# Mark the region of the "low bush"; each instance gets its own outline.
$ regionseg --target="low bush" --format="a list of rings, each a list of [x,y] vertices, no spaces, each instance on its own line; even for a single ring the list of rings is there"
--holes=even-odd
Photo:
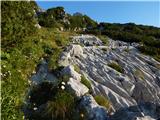
[[[56,120],[65,120],[70,118],[71,120],[73,115],[72,113],[75,111],[75,103],[74,96],[73,96],[69,93],[65,91],[59,91],[54,97],[52,101],[48,101],[47,104],[47,106],[45,110],[45,115],[46,113],[47,117],[51,116],[49,117]]]
[[[69,120],[73,118],[74,118],[77,120],[80,116],[80,114],[78,110],[76,105],[78,101],[77,100],[72,94],[68,92],[61,88],[61,82],[58,83],[58,85],[56,85],[50,82],[44,82],[32,88],[31,89],[27,97],[27,104],[26,111],[30,111],[27,113],[26,114],[26,118],[29,119],[42,120],[46,119],[50,120],[54,119],[55,120]],[[38,110],[42,112],[37,112]],[[40,113],[43,112],[43,114]],[[75,115],[76,113],[76,117]]]

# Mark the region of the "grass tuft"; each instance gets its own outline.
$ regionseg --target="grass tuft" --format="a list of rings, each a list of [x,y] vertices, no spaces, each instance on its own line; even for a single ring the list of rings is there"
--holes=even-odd
[[[125,72],[124,71],[122,67],[118,64],[114,62],[110,63],[107,65],[112,68],[121,73]]]
[[[74,65],[74,70],[79,73],[81,72],[79,71],[81,71],[79,66],[78,65]]]
[[[111,106],[111,104],[108,98],[105,97],[101,95],[98,95],[94,97],[94,98],[99,105],[103,106],[108,110],[110,110]]]
[[[91,85],[91,82],[90,81],[86,79],[84,75],[82,75],[81,78],[81,83],[85,85],[89,90],[90,93],[92,89]]]

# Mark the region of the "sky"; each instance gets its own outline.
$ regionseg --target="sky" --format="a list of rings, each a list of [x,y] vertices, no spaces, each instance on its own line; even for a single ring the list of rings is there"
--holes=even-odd
[[[120,1],[36,1],[37,3],[41,8],[46,10],[46,9],[59,6],[63,6],[64,7],[66,12],[72,14],[76,12],[79,12],[87,15],[93,19],[98,22],[120,23],[127,23],[132,22],[137,24],[150,25],[158,27],[160,27],[160,1],[122,1],[124,2]]]

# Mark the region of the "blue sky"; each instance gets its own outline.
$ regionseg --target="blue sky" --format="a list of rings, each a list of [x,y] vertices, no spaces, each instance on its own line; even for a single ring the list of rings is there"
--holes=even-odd
[[[160,27],[160,1],[147,1],[149,2],[141,1],[142,2],[134,1],[122,1],[124,2],[116,1],[87,1],[89,2],[85,1],[36,1],[38,4],[42,9],[46,9],[59,6],[63,6],[64,7],[66,12],[72,14],[76,12],[80,12],[87,15],[98,22],[102,22],[119,23],[124,23],[133,22],[137,24],[150,25],[156,26]]]

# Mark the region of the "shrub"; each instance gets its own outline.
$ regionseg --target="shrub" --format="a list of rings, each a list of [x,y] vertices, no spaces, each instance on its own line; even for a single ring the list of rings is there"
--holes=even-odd
[[[49,68],[54,69],[56,69],[58,66],[58,61],[61,51],[62,50],[58,48],[54,48],[56,49],[53,49],[53,53],[50,58],[49,63]]]
[[[84,75],[82,75],[81,78],[81,83],[85,85],[89,90],[90,93],[92,89],[91,85],[91,82],[90,81],[86,79]]]
[[[30,112],[26,113],[26,118],[29,119],[42,120],[47,119],[52,120],[50,119],[61,120],[71,120],[76,113],[76,117],[79,117],[80,114],[79,113],[77,110],[77,105],[76,107],[77,101],[74,96],[70,93],[66,91],[61,89],[61,83],[59,80],[58,85],[56,85],[50,82],[44,82],[36,86],[33,86],[30,91],[27,97],[27,103],[26,110]],[[40,110],[41,111],[40,113],[33,109],[36,108]],[[45,114],[41,114],[41,113],[42,112]]]
[[[13,47],[22,42],[23,42],[25,36],[27,36],[31,35],[36,32],[36,28],[35,25],[37,21],[36,20],[34,16],[34,6],[35,8],[37,7],[36,3],[32,4],[32,2],[22,1],[2,1],[1,10],[2,8],[2,25],[1,23],[2,31],[2,48],[7,49],[5,48]]]
[[[122,67],[118,64],[114,62],[110,63],[109,62],[108,66],[116,70],[121,73],[125,72],[124,71]]]
[[[38,104],[38,106],[43,104],[47,102],[47,101],[52,99],[54,96],[54,94],[56,94],[58,90],[53,83],[46,82],[42,82],[42,83],[36,86],[33,86],[33,88],[31,88],[31,92],[29,93],[30,99],[29,98],[30,103],[36,103],[37,106]]]
[[[111,106],[111,104],[108,98],[101,95],[96,95],[98,96],[94,96],[94,98],[99,105],[103,106],[108,110],[110,110]]]
[[[45,110],[45,114],[48,116],[50,116],[50,118],[58,120],[64,120],[68,118],[72,119],[72,114],[75,108],[73,107],[75,107],[75,103],[74,98],[71,94],[65,91],[59,91],[55,96],[53,100],[52,101],[48,101],[47,104],[47,106]]]

